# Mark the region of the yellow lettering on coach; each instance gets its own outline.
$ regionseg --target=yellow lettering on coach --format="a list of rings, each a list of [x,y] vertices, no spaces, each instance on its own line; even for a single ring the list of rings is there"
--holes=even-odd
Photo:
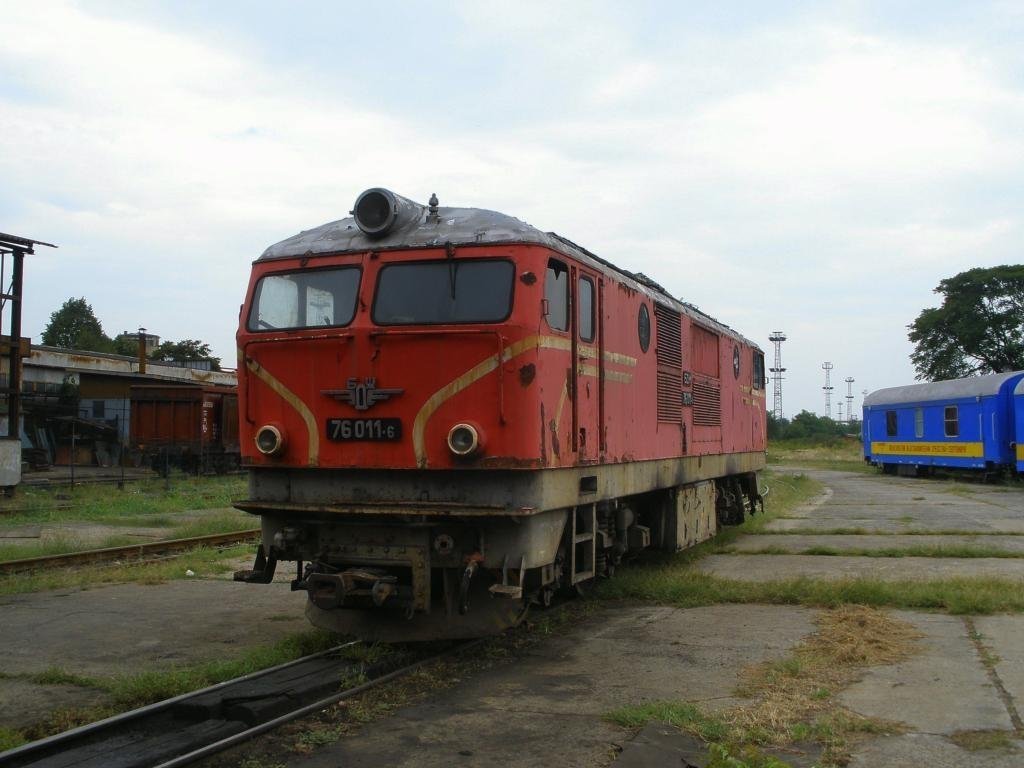
[[[984,456],[984,443],[978,442],[871,442],[871,455],[894,455],[949,456],[963,458],[980,458]]]

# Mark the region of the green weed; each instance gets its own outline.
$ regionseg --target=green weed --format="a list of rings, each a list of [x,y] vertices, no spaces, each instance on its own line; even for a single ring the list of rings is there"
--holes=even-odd
[[[29,675],[27,679],[39,685],[68,685],[86,688],[103,688],[102,683],[98,679],[73,673],[58,667],[51,667],[42,672]]]
[[[639,728],[651,721],[664,722],[691,733],[705,741],[714,742],[724,740],[730,732],[724,721],[701,712],[699,708],[692,704],[676,702],[657,701],[636,705],[627,705],[611,711],[604,716],[608,721],[627,728]]]
[[[674,564],[632,567],[614,579],[602,582],[596,594],[598,598],[618,600],[645,600],[685,607],[705,606],[720,603],[755,603],[834,607],[846,604],[912,609],[938,610],[960,615],[1024,611],[1024,592],[1020,579],[993,577],[958,577],[918,581],[912,580],[888,581],[867,577],[838,580],[817,580],[805,577],[754,582],[725,579],[689,570]]]
[[[0,512],[4,513],[4,525],[19,525],[27,523],[100,522],[110,524],[113,519],[129,517],[136,519],[186,511],[230,507],[233,500],[246,496],[246,478],[241,475],[198,477],[176,476],[167,488],[164,480],[157,478],[128,483],[120,490],[109,484],[86,484],[70,487],[22,487],[15,499],[0,499]]]
[[[100,681],[102,688],[109,693],[115,706],[121,709],[131,709],[280,664],[333,647],[338,641],[337,636],[320,630],[311,630],[291,635],[272,645],[249,649],[235,658],[211,661],[189,666],[179,666],[142,672]]]
[[[826,556],[847,556],[889,558],[918,557],[939,558],[996,558],[1015,559],[1024,558],[1024,551],[1014,551],[992,546],[978,546],[967,544],[936,544],[932,545],[914,545],[902,547],[862,548],[841,548],[819,545],[803,548],[788,549],[784,547],[770,546],[759,548],[755,550],[744,550],[739,554],[750,555],[787,555],[792,554]]]
[[[249,555],[253,552],[253,545],[239,545],[223,550],[202,547],[176,556],[172,559],[153,562],[127,563],[84,567],[79,569],[55,569],[22,573],[0,577],[0,595],[20,594],[55,589],[80,588],[105,584],[126,583],[156,584],[175,579],[188,578],[186,571],[192,570],[197,578],[211,577],[231,571],[233,567],[227,560]]]
[[[0,725],[0,752],[15,748],[29,742],[21,732]]]

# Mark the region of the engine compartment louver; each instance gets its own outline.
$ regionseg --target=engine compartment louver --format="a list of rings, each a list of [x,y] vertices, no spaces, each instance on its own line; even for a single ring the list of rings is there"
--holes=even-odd
[[[681,394],[682,384],[682,354],[681,315],[668,307],[655,303],[654,310],[656,325],[657,400],[657,419],[662,422],[680,423],[682,416]]]
[[[716,383],[693,381],[693,424],[701,426],[721,426],[721,394],[720,385]]]

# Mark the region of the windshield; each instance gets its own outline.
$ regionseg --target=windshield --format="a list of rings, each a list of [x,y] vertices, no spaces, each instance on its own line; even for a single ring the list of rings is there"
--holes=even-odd
[[[373,310],[373,322],[382,325],[405,324],[449,324],[499,322],[505,320],[511,312],[514,270],[512,262],[501,260],[469,261],[446,260],[432,262],[398,263],[385,266],[380,273]]]
[[[334,269],[307,270],[263,276],[257,284],[247,323],[249,331],[259,331],[348,325],[353,319],[361,271],[356,267],[343,267]]]

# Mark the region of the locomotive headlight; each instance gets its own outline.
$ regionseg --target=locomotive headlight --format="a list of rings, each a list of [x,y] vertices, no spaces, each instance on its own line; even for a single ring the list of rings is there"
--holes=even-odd
[[[482,442],[479,430],[471,424],[465,423],[460,423],[453,426],[447,435],[447,444],[452,453],[460,457],[468,457],[480,450]]]
[[[258,430],[255,437],[255,443],[258,450],[263,454],[267,456],[274,456],[279,454],[283,451],[285,444],[284,436],[279,428],[273,425],[265,425]]]

